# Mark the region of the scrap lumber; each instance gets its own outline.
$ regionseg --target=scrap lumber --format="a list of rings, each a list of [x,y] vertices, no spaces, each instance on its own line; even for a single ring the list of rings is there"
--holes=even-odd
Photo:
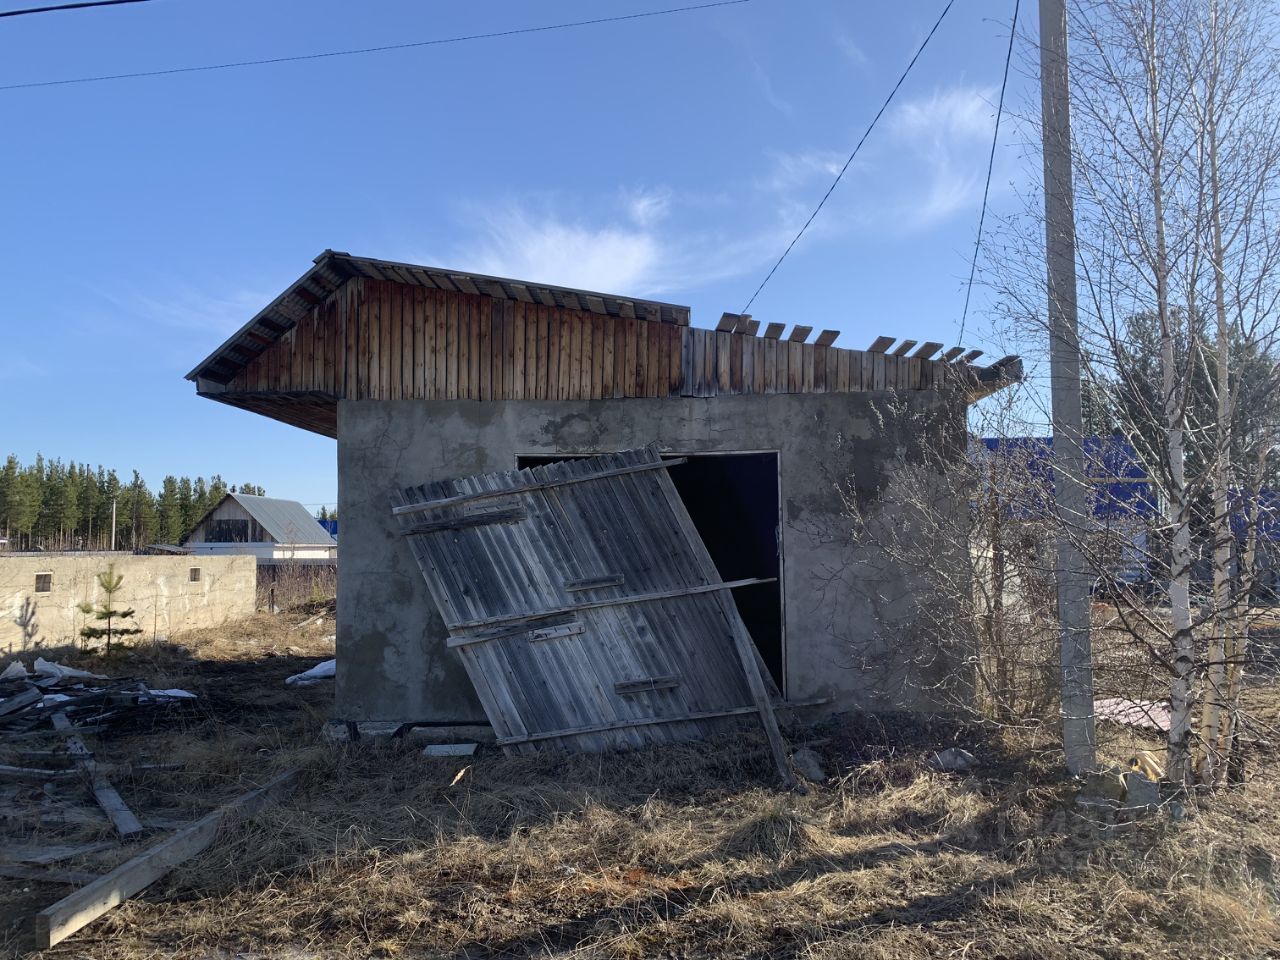
[[[70,753],[77,765],[90,780],[91,790],[99,805],[123,838],[143,832],[143,826],[120,796],[113,785],[98,769],[92,753],[78,736],[72,732],[74,728],[63,712],[52,714],[51,721],[55,729],[62,735]]]
[[[70,769],[52,769],[32,768],[0,764],[0,778],[43,781],[77,776],[80,772]]]
[[[98,874],[82,871],[61,868],[5,863],[0,863],[0,877],[41,882],[66,884],[80,886],[90,883],[98,879]]]
[[[42,701],[44,694],[39,688],[32,686],[27,689],[0,702],[0,716],[15,714],[24,709]]]
[[[46,949],[60,942],[171,871],[175,867],[201,853],[212,844],[224,819],[231,814],[248,814],[263,808],[288,791],[299,771],[291,770],[217,809],[37,914],[35,924],[37,948]]]
[[[452,743],[430,744],[422,751],[424,756],[433,757],[449,757],[470,756],[474,754],[478,746],[474,741],[464,743]]]
[[[99,853],[105,850],[118,848],[119,844],[113,841],[99,841],[91,843],[71,846],[65,845],[18,845],[8,844],[0,854],[0,863],[13,864],[18,863],[39,865],[54,863],[58,861]]]

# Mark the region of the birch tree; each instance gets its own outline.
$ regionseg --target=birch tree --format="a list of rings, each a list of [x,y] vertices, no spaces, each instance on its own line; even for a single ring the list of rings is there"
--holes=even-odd
[[[1154,315],[1159,335],[1160,405],[1147,414],[1159,426],[1163,444],[1151,457],[1159,466],[1169,537],[1168,596],[1171,633],[1169,772],[1174,779],[1185,779],[1189,766],[1195,656],[1190,599],[1191,519],[1186,467],[1186,424],[1190,379],[1184,376],[1200,336],[1196,311],[1172,304],[1173,290],[1194,288],[1198,215],[1187,207],[1185,174],[1190,150],[1185,125],[1190,77],[1175,52],[1184,46],[1182,32],[1190,21],[1190,4],[1181,0],[1102,0],[1077,7],[1072,34],[1079,39],[1074,56],[1075,141],[1080,181],[1081,258],[1094,335],[1090,355],[1123,382],[1130,373],[1115,363],[1126,339],[1126,318],[1146,311]]]
[[[1168,776],[1183,784],[1219,782],[1236,736],[1247,646],[1249,597],[1259,557],[1257,494],[1275,473],[1278,346],[1276,209],[1280,107],[1271,10],[1246,0],[1081,0],[1071,7],[1072,98],[1081,341],[1090,420],[1113,424],[1130,440],[1160,495],[1161,520],[1149,529],[1150,558],[1163,605],[1134,590],[1120,589],[1116,617],[1167,682],[1170,710]],[[1025,218],[1008,226],[992,257],[1000,307],[1006,318],[1044,337],[1036,304],[1034,227]],[[1208,575],[1211,589],[1193,602],[1193,583]]]
[[[1224,0],[1201,0],[1186,56],[1196,69],[1190,106],[1198,137],[1197,164],[1206,219],[1206,235],[1216,339],[1214,387],[1216,391],[1212,476],[1213,618],[1208,648],[1196,776],[1206,784],[1220,781],[1233,722],[1227,712],[1237,698],[1245,648],[1237,631],[1248,626],[1236,606],[1247,607],[1248,587],[1232,583],[1234,487],[1241,476],[1233,469],[1232,452],[1238,447],[1231,365],[1233,339],[1273,346],[1275,294],[1270,278],[1276,265],[1277,245],[1267,217],[1276,192],[1280,141],[1272,73],[1277,63],[1268,46],[1270,22],[1262,6]],[[1246,530],[1246,559],[1250,568],[1256,556],[1256,530]],[[1270,451],[1270,437],[1259,437],[1263,451]],[[1265,453],[1256,462],[1265,468]]]

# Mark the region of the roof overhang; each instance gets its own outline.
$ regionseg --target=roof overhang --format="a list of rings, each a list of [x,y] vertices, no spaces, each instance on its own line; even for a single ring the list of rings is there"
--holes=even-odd
[[[687,306],[453,270],[356,256],[343,252],[324,250],[305,273],[187,374],[185,379],[197,382],[197,391],[218,398],[199,384],[226,384],[253,359],[278,340],[315,306],[353,277],[397,282],[434,289],[488,296],[497,299],[528,302],[625,318],[636,317],[688,325],[691,308]]]

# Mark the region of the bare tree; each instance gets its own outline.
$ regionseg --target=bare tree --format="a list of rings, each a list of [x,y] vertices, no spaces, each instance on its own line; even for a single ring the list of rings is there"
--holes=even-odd
[[[1169,705],[1169,775],[1180,783],[1217,782],[1234,738],[1247,649],[1248,606],[1259,557],[1257,501],[1275,440],[1277,317],[1275,209],[1280,137],[1270,10],[1245,0],[1081,0],[1071,8],[1073,137],[1080,288],[1080,327],[1087,401],[1129,439],[1160,493],[1162,518],[1145,532],[1146,559],[1168,607],[1162,609],[1140,590],[1115,583],[1116,625],[1167,682]],[[1040,303],[1037,203],[1027,202],[1028,215],[1010,222],[992,253],[998,312],[1041,342],[1045,332]],[[1212,592],[1193,601],[1193,584],[1206,574],[1201,557],[1210,559]],[[1100,581],[1106,580],[1106,555],[1085,542]]]

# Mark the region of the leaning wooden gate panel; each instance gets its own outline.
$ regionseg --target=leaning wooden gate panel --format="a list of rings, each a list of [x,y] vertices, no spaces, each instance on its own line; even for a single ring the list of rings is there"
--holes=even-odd
[[[393,498],[393,508],[469,676],[502,746],[515,753],[548,746],[587,751],[633,747],[705,736],[742,714],[759,713],[781,766],[786,767],[768,693],[771,686],[729,591],[757,580],[723,584],[656,450],[648,449],[410,487]]]

